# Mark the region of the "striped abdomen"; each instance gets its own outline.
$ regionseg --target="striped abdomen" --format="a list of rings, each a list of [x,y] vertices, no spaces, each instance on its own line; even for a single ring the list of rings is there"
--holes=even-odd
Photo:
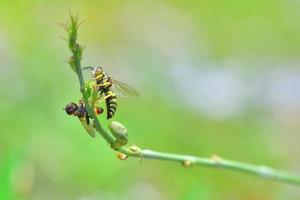
[[[107,119],[108,119],[112,118],[116,111],[117,105],[117,97],[114,95],[110,96],[110,97],[106,99],[107,117]]]

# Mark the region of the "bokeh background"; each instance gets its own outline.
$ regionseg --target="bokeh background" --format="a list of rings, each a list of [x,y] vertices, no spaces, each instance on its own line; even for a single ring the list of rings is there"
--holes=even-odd
[[[178,164],[159,161],[130,159],[122,162],[99,135],[94,140],[86,134],[78,119],[66,115],[62,109],[69,102],[77,102],[80,97],[77,78],[65,61],[70,55],[65,41],[59,38],[67,36],[58,23],[68,21],[68,9],[75,13],[79,11],[81,20],[85,21],[79,32],[79,39],[85,46],[83,66],[100,65],[112,76],[135,87],[141,93],[139,98],[120,99],[116,119],[124,123],[129,131],[130,143],[155,150],[205,156],[218,155],[225,158],[258,164],[263,164],[300,173],[299,141],[300,137],[300,24],[300,2],[295,0],[197,1],[145,1],[141,0],[123,1],[76,1],[0,0],[0,195],[0,199],[70,199],[81,200],[116,199],[249,199],[295,200],[300,198],[299,187],[263,180],[239,173],[200,167],[185,169]],[[101,115],[100,120],[107,126],[105,118]]]

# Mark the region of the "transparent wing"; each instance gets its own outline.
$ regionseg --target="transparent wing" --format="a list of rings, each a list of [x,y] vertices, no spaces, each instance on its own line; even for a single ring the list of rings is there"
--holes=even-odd
[[[124,97],[130,96],[134,97],[138,97],[139,96],[139,92],[132,87],[126,84],[113,79],[113,84],[114,88],[113,86],[114,92],[115,92],[117,96]]]
[[[93,126],[93,123],[90,122],[88,125],[86,121],[84,118],[80,118],[78,119],[82,122],[81,123],[85,129],[89,134],[90,136],[95,137],[95,130]]]

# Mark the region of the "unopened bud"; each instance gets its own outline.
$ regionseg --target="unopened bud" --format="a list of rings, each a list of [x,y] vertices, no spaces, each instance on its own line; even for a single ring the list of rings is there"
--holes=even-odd
[[[68,61],[68,62],[72,69],[76,72],[77,70],[75,63],[74,57],[72,56],[71,56]]]
[[[182,161],[183,168],[184,167],[186,168],[192,166],[193,162],[190,160],[186,160]]]
[[[118,159],[123,160],[125,160],[129,157],[127,155],[119,152],[117,154]]]
[[[110,125],[109,124],[109,128],[111,132],[116,139],[116,142],[122,146],[126,145],[128,141],[128,136],[126,128],[120,123],[115,121],[112,121]]]

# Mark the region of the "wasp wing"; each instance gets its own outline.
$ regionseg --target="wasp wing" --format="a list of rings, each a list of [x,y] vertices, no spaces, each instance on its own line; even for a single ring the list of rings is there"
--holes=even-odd
[[[93,123],[89,123],[88,125],[87,121],[83,118],[79,118],[80,121],[83,126],[90,136],[95,137],[95,130],[93,126]]]
[[[124,97],[132,96],[133,97],[137,97],[139,96],[139,92],[137,90],[130,86],[126,84],[119,81],[113,79],[113,89],[117,96]]]

